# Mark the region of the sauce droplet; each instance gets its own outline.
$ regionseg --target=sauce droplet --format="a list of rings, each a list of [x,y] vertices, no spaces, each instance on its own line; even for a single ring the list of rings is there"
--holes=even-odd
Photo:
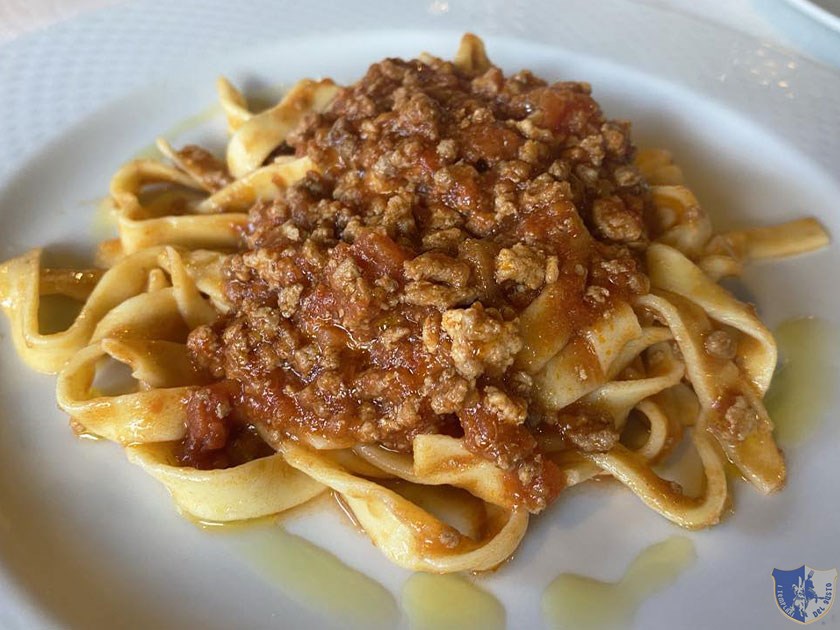
[[[409,619],[411,630],[467,630],[472,628],[486,630],[504,630],[506,614],[504,607],[495,596],[475,585],[465,578],[457,575],[439,575],[416,573],[407,580],[402,590],[402,605]]]
[[[345,564],[334,555],[299,536],[289,533],[281,527],[264,523],[260,518],[256,524],[243,526],[206,527],[211,531],[229,531],[236,534],[233,540],[233,548],[243,555],[258,572],[291,599],[311,610],[321,612],[334,619],[339,619],[351,627],[391,627],[397,625],[400,615],[394,596],[383,586],[371,578]]]
[[[675,536],[647,548],[635,558],[619,582],[604,582],[585,576],[574,574],[561,574],[548,586],[543,595],[543,611],[548,626],[552,628],[566,628],[578,630],[628,627],[631,623],[638,608],[644,600],[675,582],[679,575],[696,560],[696,555],[693,542],[685,537]]]
[[[775,425],[776,439],[784,446],[794,446],[802,443],[814,434],[826,412],[833,392],[831,384],[835,379],[837,367],[830,362],[840,341],[840,335],[835,327],[824,320],[807,317],[787,320],[778,326],[774,332],[779,348],[781,361],[765,399],[767,410]]]

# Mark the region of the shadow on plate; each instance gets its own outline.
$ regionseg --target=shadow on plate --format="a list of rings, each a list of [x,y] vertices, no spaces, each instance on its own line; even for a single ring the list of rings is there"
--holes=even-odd
[[[0,503],[3,507],[2,536],[0,540],[0,555],[5,569],[12,575],[38,608],[45,611],[59,626],[77,628],[142,628],[187,627],[195,623],[197,619],[184,616],[183,608],[165,611],[148,607],[148,599],[138,596],[134,581],[136,569],[105,562],[96,549],[96,542],[89,532],[82,531],[81,524],[64,519],[38,505],[38,497],[21,492],[11,477],[5,475],[0,486]]]

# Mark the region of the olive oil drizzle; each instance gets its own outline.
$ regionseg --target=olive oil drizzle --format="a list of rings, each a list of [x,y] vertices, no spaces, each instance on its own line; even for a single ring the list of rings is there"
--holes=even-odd
[[[764,402],[774,423],[776,439],[783,446],[797,446],[805,442],[815,434],[826,414],[833,394],[832,385],[837,375],[836,351],[840,342],[840,333],[835,325],[819,318],[805,317],[786,320],[773,331],[779,347],[780,363]]]
[[[606,582],[578,574],[561,574],[551,582],[544,592],[542,601],[544,617],[548,628],[581,630],[630,627],[639,607],[646,599],[674,583],[682,572],[695,562],[696,555],[693,543],[689,538],[674,536],[647,548],[636,557],[618,582]]]
[[[465,577],[453,574],[441,575],[415,573],[404,584],[402,592],[402,604],[412,630],[501,630],[505,629],[506,613],[504,607],[495,596],[474,584]]]

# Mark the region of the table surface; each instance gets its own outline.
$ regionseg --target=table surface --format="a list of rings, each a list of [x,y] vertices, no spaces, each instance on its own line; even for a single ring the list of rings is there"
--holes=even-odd
[[[671,10],[682,12],[744,32],[776,45],[791,49],[827,65],[840,67],[840,32],[832,30],[793,7],[785,0],[708,0],[625,0],[629,2],[643,2]],[[0,0],[0,45],[59,21],[69,19],[81,12],[89,11],[126,0]],[[463,0],[449,0],[456,3]]]

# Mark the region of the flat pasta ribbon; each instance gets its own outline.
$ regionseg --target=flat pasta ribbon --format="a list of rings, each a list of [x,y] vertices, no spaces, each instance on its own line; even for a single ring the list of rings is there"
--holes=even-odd
[[[766,392],[776,366],[777,354],[775,342],[770,332],[758,318],[754,310],[736,299],[727,291],[713,281],[679,251],[662,244],[652,244],[647,253],[650,279],[653,287],[679,294],[697,304],[712,318],[743,333],[739,343],[738,352],[742,366],[748,377],[761,393]]]
[[[352,474],[338,464],[318,452],[293,443],[284,443],[278,448],[289,464],[337,492],[351,509],[355,517],[376,546],[394,563],[411,570],[444,573],[468,570],[490,570],[508,558],[519,544],[527,529],[528,511],[499,509],[490,511],[485,534],[478,541],[466,536],[395,492],[377,483]],[[451,485],[457,485],[458,479],[453,477]]]
[[[129,254],[161,244],[178,245],[190,248],[233,248],[239,244],[238,228],[246,223],[246,215],[241,211],[207,214],[188,214],[190,204],[194,205],[204,195],[202,186],[186,173],[152,160],[137,160],[122,167],[112,178],[110,189],[116,210],[122,252]],[[167,196],[160,195],[155,206],[144,204],[140,197],[144,187],[162,184],[176,185],[184,189]]]
[[[703,310],[679,295],[663,293],[641,297],[639,303],[655,311],[670,327],[685,359],[686,371],[700,402],[702,417],[706,418],[704,427],[714,436],[729,458],[758,490],[767,493],[777,490],[784,484],[785,474],[784,460],[772,436],[773,427],[755,387],[732,361],[714,357],[705,352],[704,336],[713,329]],[[730,407],[740,396],[748,408],[743,411],[752,415],[752,422],[743,427],[743,434],[734,436],[726,429],[725,415]]]
[[[63,280],[59,281],[54,272],[41,266],[41,249],[36,249],[4,263],[0,268],[0,294],[3,308],[11,324],[12,337],[19,355],[29,366],[40,372],[55,373],[80,350],[88,344],[100,322],[114,309],[145,291],[149,272],[156,267],[159,250],[147,249],[127,258],[105,273],[97,270],[69,271],[63,273]],[[40,297],[53,293],[85,298],[81,311],[67,330],[50,334],[41,334],[39,324]]]
[[[302,504],[324,492],[327,488],[312,477],[291,467],[280,453],[257,459],[230,468],[210,470],[200,470],[180,465],[176,460],[174,444],[167,442],[127,446],[126,451],[129,461],[139,466],[166,487],[179,509],[197,520],[212,523],[220,523],[258,518],[279,513]]]
[[[301,120],[303,116],[311,112],[320,113],[333,101],[339,90],[333,81],[326,79],[319,81],[306,79],[296,83],[276,106],[252,116],[238,124],[227,146],[227,161],[230,172],[235,178],[241,178],[259,168],[276,148],[281,144],[288,134]]]

